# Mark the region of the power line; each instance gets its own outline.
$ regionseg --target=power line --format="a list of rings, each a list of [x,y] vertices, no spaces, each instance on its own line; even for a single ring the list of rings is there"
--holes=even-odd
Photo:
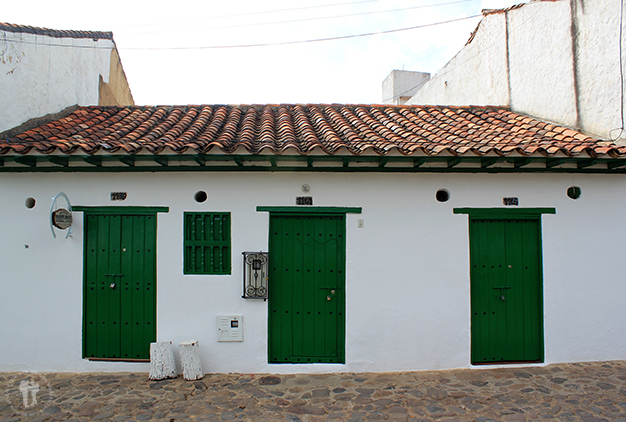
[[[116,28],[123,28],[158,25],[164,24],[189,22],[209,20],[237,17],[255,15],[268,14],[291,11],[307,10],[314,9],[357,4],[377,2],[380,0],[362,0],[358,1],[339,3],[335,3],[313,6],[308,6],[292,8],[278,9],[263,11],[251,12],[232,14],[213,16],[209,16],[201,18],[175,21],[169,21],[157,23],[150,23],[133,25],[121,26]]]
[[[399,32],[429,27],[447,24],[472,19],[483,15],[478,14],[455,19],[403,28],[380,31],[358,34],[324,38],[268,43],[232,45],[212,46],[188,47],[120,47],[116,47],[121,50],[136,50],[153,51],[176,50],[196,50],[219,49],[244,48],[251,48],[290,45],[319,42],[331,41],[355,38]],[[106,49],[110,51],[111,47],[103,47],[91,45],[58,44],[50,43],[45,45],[53,47],[88,49]],[[14,43],[36,45],[41,45],[41,43],[27,41],[22,39],[6,39],[5,37],[4,41]]]
[[[219,49],[244,48],[251,48],[290,45],[299,44],[339,40],[385,34],[411,30],[441,25],[471,19],[482,16],[478,14],[450,20],[432,23],[397,29],[350,35],[325,38],[292,41],[269,43],[231,45],[211,46],[189,47],[156,47],[152,48],[148,47],[118,47],[119,49],[128,50],[142,50],[153,51],[176,50],[196,50]]]
[[[279,21],[262,22],[246,24],[230,25],[207,27],[195,29],[191,28],[186,28],[175,30],[161,31],[163,30],[133,32],[120,32],[123,34],[140,34],[163,33],[182,32],[199,31],[211,29],[224,29],[248,27],[272,25],[320,20],[335,19],[358,16],[371,15],[387,13],[392,13],[417,9],[445,6],[462,3],[472,2],[477,0],[456,0],[451,2],[424,5],[402,8],[378,11],[354,13],[340,15],[305,18]],[[375,0],[367,0],[371,2]]]

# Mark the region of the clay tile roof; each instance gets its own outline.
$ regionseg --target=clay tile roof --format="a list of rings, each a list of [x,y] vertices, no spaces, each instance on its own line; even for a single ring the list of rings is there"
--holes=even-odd
[[[30,26],[5,23],[0,22],[0,30],[15,33],[25,33],[39,35],[43,35],[58,38],[83,38],[96,40],[101,39],[113,40],[113,36],[112,32],[94,31],[66,30],[57,30]]]
[[[246,151],[250,154],[268,153],[279,154],[309,154],[315,149],[331,156],[345,150],[354,155],[373,154],[429,155],[482,156],[489,154],[545,157],[559,154],[570,157],[593,158],[600,157],[611,158],[626,157],[626,149],[611,142],[594,139],[574,130],[534,119],[511,111],[505,107],[470,106],[466,107],[420,106],[311,104],[307,105],[204,105],[180,107],[150,106],[104,107],[100,106],[80,107],[68,116],[0,141],[0,155],[49,154],[94,154],[100,152],[130,154],[160,154],[167,149],[179,153],[207,154],[211,152],[228,153]]]

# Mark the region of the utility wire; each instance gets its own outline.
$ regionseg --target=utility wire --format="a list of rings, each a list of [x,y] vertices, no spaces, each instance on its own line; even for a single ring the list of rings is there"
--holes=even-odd
[[[482,16],[478,14],[455,19],[403,28],[382,31],[333,37],[303,40],[281,42],[253,44],[230,45],[214,46],[188,47],[156,47],[152,48],[148,47],[116,47],[120,50],[140,50],[149,51],[182,50],[196,50],[219,49],[246,48],[250,48],[276,46],[290,45],[319,42],[331,41],[355,38],[399,32],[429,27],[447,24],[475,18]],[[45,46],[55,47],[85,49],[103,49],[110,50],[111,46],[78,45],[72,44],[60,44],[50,43]],[[41,45],[41,43],[27,41],[22,39],[6,39],[3,41],[14,43],[36,45]]]
[[[249,27],[272,25],[311,21],[320,20],[335,19],[358,16],[371,15],[386,13],[392,13],[424,8],[438,7],[456,4],[477,1],[475,0],[456,0],[451,2],[424,5],[402,8],[378,11],[354,13],[341,15],[316,17],[278,21],[262,22],[246,24],[231,25],[207,27],[195,29],[191,28],[184,28],[176,30],[172,30],[164,31],[160,30],[135,32],[119,32],[123,34],[139,34],[162,33],[200,31],[212,29],[223,29]]]
[[[176,21],[169,21],[157,23],[151,23],[132,25],[120,26],[116,28],[124,28],[159,25],[165,24],[189,22],[209,20],[237,17],[254,15],[269,14],[283,12],[305,10],[315,9],[357,4],[377,2],[380,0],[362,0],[358,1],[328,4],[313,6],[309,6],[261,11],[241,13],[213,16],[208,16],[201,18]]]
[[[250,44],[230,45],[207,46],[193,47],[156,47],[152,48],[148,47],[118,47],[119,49],[128,50],[145,50],[149,51],[180,50],[196,50],[219,49],[246,48],[277,46],[300,44],[329,41],[348,39],[362,37],[392,33],[417,29],[441,25],[471,19],[482,16],[478,14],[450,20],[432,23],[397,29],[350,35],[325,38],[292,41],[269,43]]]

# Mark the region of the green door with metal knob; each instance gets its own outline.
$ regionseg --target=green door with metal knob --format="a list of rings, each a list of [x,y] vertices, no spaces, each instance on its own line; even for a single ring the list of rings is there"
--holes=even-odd
[[[507,362],[534,362],[543,361],[544,352],[543,343],[543,309],[541,236],[540,215],[533,218],[470,218],[471,336],[471,359],[473,364]]]
[[[269,363],[344,363],[345,356],[345,215],[270,214],[269,256],[270,261],[269,282]]]
[[[83,357],[90,359],[149,360],[149,345],[156,340],[156,212],[142,215],[117,213],[106,214],[86,211],[84,219],[85,248],[84,259]]]

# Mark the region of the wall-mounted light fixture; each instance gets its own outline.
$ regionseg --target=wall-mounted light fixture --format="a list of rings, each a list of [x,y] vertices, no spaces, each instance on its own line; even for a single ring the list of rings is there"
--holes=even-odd
[[[243,252],[244,266],[244,273],[243,298],[246,299],[262,299],[266,300],[268,296],[268,252]]]

